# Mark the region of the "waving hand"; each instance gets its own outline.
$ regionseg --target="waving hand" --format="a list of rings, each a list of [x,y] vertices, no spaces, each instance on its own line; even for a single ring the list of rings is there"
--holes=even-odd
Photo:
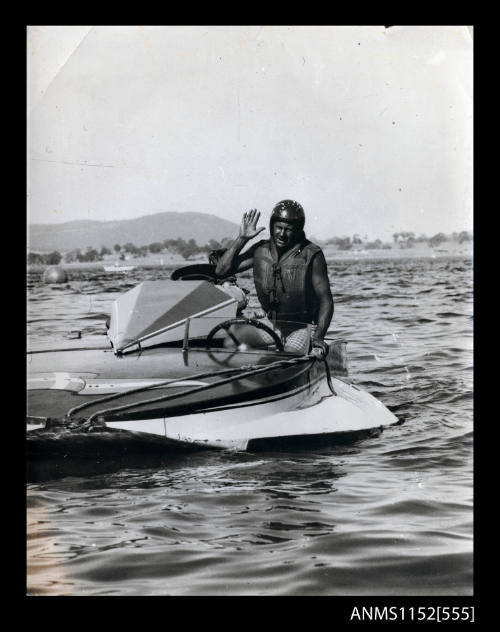
[[[243,237],[247,239],[252,239],[265,229],[265,227],[257,228],[257,224],[260,217],[260,212],[255,209],[253,209],[244,213],[240,229],[240,237]]]

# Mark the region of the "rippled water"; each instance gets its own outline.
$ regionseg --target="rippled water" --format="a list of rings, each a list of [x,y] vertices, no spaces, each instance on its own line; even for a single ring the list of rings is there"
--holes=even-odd
[[[130,446],[125,453],[109,454],[99,443],[68,457],[37,459],[28,465],[28,594],[111,595],[472,595],[472,262],[463,258],[410,259],[333,261],[328,265],[336,307],[331,332],[349,341],[350,374],[356,383],[386,404],[405,423],[388,428],[378,436],[320,450],[254,454],[210,451],[185,454],[144,453]],[[117,294],[143,281],[169,277],[171,271],[144,267],[124,276],[89,270],[72,273],[68,284],[44,286],[38,274],[29,275],[29,339],[54,342],[76,329],[101,341],[104,321]],[[251,288],[249,277],[241,283]]]

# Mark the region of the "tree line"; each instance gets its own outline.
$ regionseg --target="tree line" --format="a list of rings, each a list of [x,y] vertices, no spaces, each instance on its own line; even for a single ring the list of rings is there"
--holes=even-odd
[[[417,244],[425,243],[431,247],[436,247],[445,242],[451,241],[460,244],[467,242],[472,242],[473,236],[469,231],[454,232],[448,235],[441,232],[429,237],[424,234],[416,236],[414,232],[407,232],[403,231],[392,234],[394,245],[400,248],[412,248]],[[356,247],[361,247],[365,249],[392,249],[393,245],[390,243],[384,243],[379,239],[371,241],[361,239],[356,233],[354,236],[334,237],[326,240],[325,244],[333,245],[342,250],[350,250]]]
[[[90,246],[86,250],[74,249],[62,254],[57,251],[46,253],[28,252],[28,264],[58,265],[63,259],[65,263],[102,261],[105,257],[115,253],[123,261],[127,256],[136,258],[166,252],[179,254],[186,260],[195,255],[220,249],[229,238],[225,238],[220,242],[212,238],[205,245],[199,246],[195,239],[185,240],[181,238],[176,238],[150,243],[149,245],[137,246],[131,242],[123,244],[115,244],[112,250],[104,245],[98,250]],[[402,248],[412,248],[417,244],[426,243],[432,247],[437,247],[446,241],[454,241],[460,244],[473,241],[472,234],[467,231],[463,231],[459,233],[455,232],[449,235],[440,232],[431,237],[424,234],[417,236],[412,232],[397,232],[393,234],[394,246]],[[394,247],[391,243],[385,243],[378,239],[371,241],[361,238],[357,233],[352,236],[334,237],[322,242],[326,245],[333,245],[340,250],[349,250],[358,248],[371,249],[390,249]]]
[[[463,231],[459,232],[453,232],[450,236],[440,232],[431,237],[421,234],[417,238],[413,232],[404,232],[394,233],[393,236],[394,243],[404,248],[411,248],[417,243],[427,243],[429,246],[434,247],[438,246],[445,242],[452,241],[460,244],[472,241],[472,234],[467,231]]]
[[[222,248],[222,243],[212,238],[205,245],[199,246],[195,239],[185,240],[180,238],[176,239],[167,239],[161,242],[154,242],[148,245],[137,246],[130,241],[122,245],[118,243],[113,246],[113,250],[104,245],[98,250],[90,246],[85,250],[77,248],[62,254],[57,251],[45,253],[28,252],[28,264],[58,265],[63,259],[65,263],[80,262],[89,262],[102,261],[107,256],[113,254],[114,251],[122,261],[128,255],[135,258],[147,256],[149,254],[159,254],[165,252],[180,254],[186,260],[197,254],[210,252]]]

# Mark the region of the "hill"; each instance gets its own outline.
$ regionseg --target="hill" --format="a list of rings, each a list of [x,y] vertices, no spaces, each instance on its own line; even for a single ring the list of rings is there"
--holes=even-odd
[[[144,216],[130,220],[104,221],[80,220],[55,224],[30,224],[28,234],[28,247],[31,252],[47,252],[55,250],[62,252],[78,248],[84,250],[89,246],[97,248],[104,246],[111,248],[117,243],[121,245],[130,242],[139,247],[168,239],[182,238],[187,240],[193,237],[200,246],[206,244],[211,238],[220,242],[223,238],[236,236],[239,225],[211,214],[192,212],[181,213],[177,212],[166,212]]]

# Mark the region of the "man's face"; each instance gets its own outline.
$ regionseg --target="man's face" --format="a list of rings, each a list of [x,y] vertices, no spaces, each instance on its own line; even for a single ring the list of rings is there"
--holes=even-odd
[[[285,222],[278,221],[273,223],[273,238],[278,249],[283,250],[287,250],[294,246],[297,242],[300,232],[297,228],[290,224]]]

